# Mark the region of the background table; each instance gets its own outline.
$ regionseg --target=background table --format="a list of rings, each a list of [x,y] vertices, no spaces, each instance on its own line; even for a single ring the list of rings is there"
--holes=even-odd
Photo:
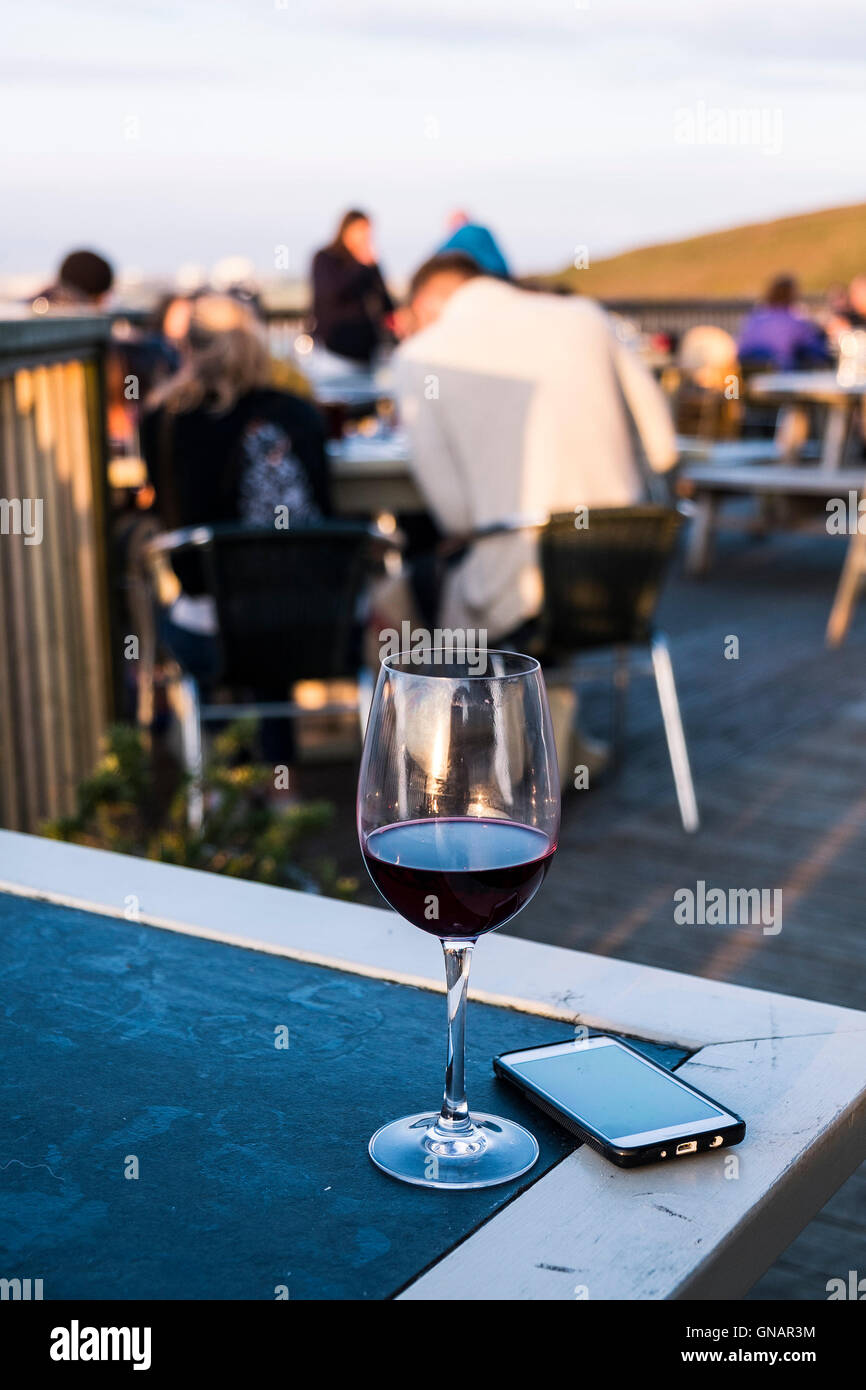
[[[866,383],[848,386],[840,384],[834,371],[816,371],[799,371],[759,374],[750,379],[747,386],[748,394],[757,400],[778,402],[782,404],[820,404],[828,406],[823,436],[820,467],[831,470],[841,467],[854,415],[866,396]]]
[[[328,456],[331,468],[336,509],[342,513],[366,513],[372,515],[383,512],[394,514],[421,511],[425,505],[409,469],[408,441],[402,430],[384,435],[369,437],[353,435],[328,444]]]

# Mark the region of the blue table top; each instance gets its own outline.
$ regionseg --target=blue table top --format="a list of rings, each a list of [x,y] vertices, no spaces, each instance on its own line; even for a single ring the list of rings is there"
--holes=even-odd
[[[42,1278],[45,1298],[274,1299],[282,1285],[293,1299],[384,1298],[395,1293],[574,1148],[574,1140],[491,1073],[494,1053],[568,1037],[568,1024],[474,1003],[469,1010],[467,1080],[470,1107],[501,1112],[526,1124],[539,1138],[541,1157],[532,1172],[514,1183],[474,1192],[441,1193],[400,1184],[375,1169],[365,1152],[369,1136],[383,1121],[440,1105],[445,1047],[444,999],[430,992],[0,893],[0,976],[2,980],[3,1126],[0,1147],[0,1271],[5,1277]],[[646,1045],[652,1055],[674,1066],[685,1052]],[[281,1027],[289,1028],[289,1048],[274,1046]]]

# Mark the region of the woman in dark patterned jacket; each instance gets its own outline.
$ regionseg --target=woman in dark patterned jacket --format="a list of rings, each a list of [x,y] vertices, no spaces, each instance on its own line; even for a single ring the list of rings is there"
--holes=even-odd
[[[181,369],[152,392],[142,424],[142,445],[161,520],[168,529],[236,521],[262,526],[274,525],[286,507],[290,525],[331,515],[331,502],[323,423],[313,404],[271,385],[273,365],[257,321],[248,306],[227,296],[207,295],[196,300],[192,308],[188,348]],[[196,555],[179,558],[175,567],[182,591],[162,617],[161,636],[184,668],[204,682],[213,674],[217,658],[216,614],[211,597],[204,592]],[[274,730],[285,721],[266,721],[262,742],[272,743]]]

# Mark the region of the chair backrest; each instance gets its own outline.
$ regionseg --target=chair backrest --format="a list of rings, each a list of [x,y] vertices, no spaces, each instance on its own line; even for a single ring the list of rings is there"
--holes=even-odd
[[[358,641],[359,602],[366,578],[375,534],[368,525],[325,521],[283,531],[234,525],[217,526],[198,533],[196,548],[201,558],[206,588],[216,602],[222,659],[219,679],[231,687],[355,676],[359,665]]]
[[[539,537],[545,596],[542,624],[544,646],[548,659],[563,659],[576,652],[604,646],[648,641],[651,634],[653,617],[682,518],[674,508],[647,504],[628,507],[589,509],[585,515],[586,527],[577,526],[575,513],[553,515]]]

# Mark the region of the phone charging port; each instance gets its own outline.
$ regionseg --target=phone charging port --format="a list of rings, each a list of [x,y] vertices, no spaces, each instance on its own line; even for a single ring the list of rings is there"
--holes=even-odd
[[[688,1141],[678,1145],[676,1149],[676,1154],[678,1155],[696,1152],[697,1148],[697,1141]]]

